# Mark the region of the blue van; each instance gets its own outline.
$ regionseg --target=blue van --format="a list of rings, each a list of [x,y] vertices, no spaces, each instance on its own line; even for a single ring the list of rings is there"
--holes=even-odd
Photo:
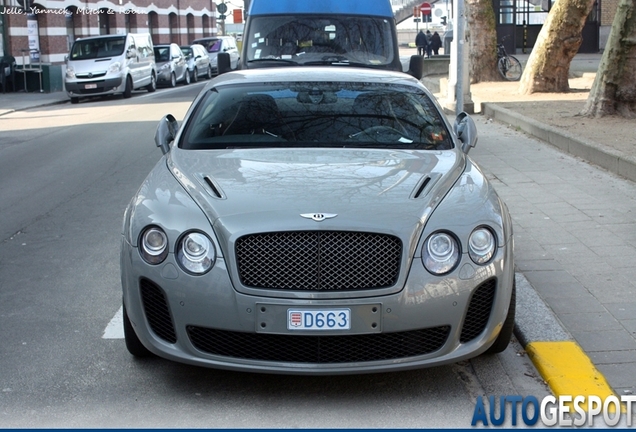
[[[240,64],[241,69],[264,67],[317,65],[366,67],[370,68],[403,71],[399,55],[395,20],[390,0],[275,0],[252,0],[250,6],[245,26]],[[411,60],[410,73],[417,76],[418,63],[423,63],[420,55]]]

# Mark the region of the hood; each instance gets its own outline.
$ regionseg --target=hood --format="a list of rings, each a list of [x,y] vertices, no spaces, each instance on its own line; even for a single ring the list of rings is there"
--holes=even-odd
[[[464,170],[466,162],[462,153],[456,150],[440,151],[417,151],[362,149],[250,149],[195,151],[173,148],[169,154],[168,165],[174,175],[204,212],[217,231],[224,231],[229,235],[240,235],[245,232],[314,229],[366,230],[402,234],[406,231],[413,232],[414,226],[421,225]],[[318,222],[307,216],[315,214],[324,214],[332,217]]]
[[[76,74],[86,74],[91,73],[95,76],[98,77],[106,74],[112,64],[116,62],[121,62],[122,60],[121,56],[116,56],[112,57],[107,57],[94,59],[78,60],[68,60],[68,66],[73,68]]]

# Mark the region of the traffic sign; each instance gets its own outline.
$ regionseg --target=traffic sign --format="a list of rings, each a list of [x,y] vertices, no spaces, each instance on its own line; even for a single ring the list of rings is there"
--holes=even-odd
[[[221,3],[217,5],[217,11],[221,14],[225,14],[227,11],[227,6],[225,3]]]
[[[421,4],[420,8],[422,15],[430,15],[431,13],[431,8],[432,10],[431,4],[425,2]]]

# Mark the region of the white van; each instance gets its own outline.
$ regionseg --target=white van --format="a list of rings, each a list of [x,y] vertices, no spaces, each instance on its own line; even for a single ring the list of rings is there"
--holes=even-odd
[[[122,94],[125,99],[131,97],[132,90],[144,88],[151,92],[156,91],[156,68],[152,41],[149,34],[130,34],[123,35],[104,35],[79,39],[75,41],[66,60],[65,89],[72,103],[79,103],[79,98],[99,95]]]

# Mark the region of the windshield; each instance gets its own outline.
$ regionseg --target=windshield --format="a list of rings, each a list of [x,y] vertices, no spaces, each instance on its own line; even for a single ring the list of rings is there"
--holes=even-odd
[[[170,61],[170,46],[155,46],[154,49],[155,61],[158,62],[166,62]]]
[[[353,63],[374,66],[386,66],[392,63],[395,57],[391,23],[386,18],[376,17],[339,15],[326,17],[322,16],[318,17],[300,15],[298,16],[273,16],[252,17],[246,42],[248,64],[265,60],[277,60],[302,64],[314,64],[339,62],[344,63]]]
[[[244,147],[366,147],[439,150],[452,148],[452,142],[444,121],[434,102],[424,93],[402,85],[386,85],[345,82],[294,82],[254,85],[228,86],[211,89],[201,100],[187,123],[179,147],[186,149],[220,149]]]
[[[83,40],[79,40],[74,43],[69,57],[73,60],[96,59],[100,58],[113,57],[123,54],[125,46],[125,36],[120,37],[106,38]]]

